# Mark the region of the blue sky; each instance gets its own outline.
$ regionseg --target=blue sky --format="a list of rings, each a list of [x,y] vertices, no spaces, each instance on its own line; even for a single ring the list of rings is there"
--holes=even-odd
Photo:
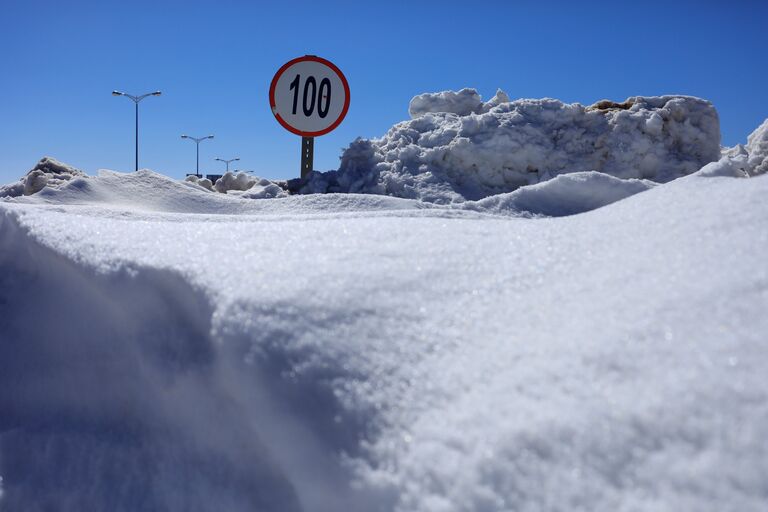
[[[127,99],[109,95],[114,88],[135,94],[161,89],[164,96],[144,100],[141,105],[140,165],[178,178],[195,169],[194,143],[179,139],[182,132],[195,136],[215,134],[215,140],[201,143],[201,171],[213,173],[224,168],[214,157],[241,157],[240,167],[270,178],[289,178],[299,174],[299,138],[283,129],[270,114],[267,95],[271,77],[284,62],[305,54],[319,55],[335,62],[349,79],[352,101],[348,116],[337,130],[315,140],[315,169],[336,169],[341,151],[354,137],[379,137],[395,122],[406,119],[409,98],[423,92],[474,87],[487,99],[500,87],[512,97],[550,97],[587,104],[605,98],[620,100],[633,95],[688,94],[712,100],[720,114],[724,145],[739,143],[768,116],[768,66],[765,55],[768,2],[761,0],[666,2],[429,1],[355,2],[292,1],[260,3],[251,1],[113,2],[3,0],[0,18],[0,184],[15,180],[46,154],[92,173],[100,168],[133,171],[133,104]]]

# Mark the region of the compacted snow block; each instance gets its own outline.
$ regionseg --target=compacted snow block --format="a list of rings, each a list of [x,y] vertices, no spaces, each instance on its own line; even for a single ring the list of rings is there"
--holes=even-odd
[[[301,192],[355,192],[384,194],[444,203],[483,198],[547,180],[561,174],[594,170],[623,179],[638,178],[666,182],[691,173],[720,158],[720,136],[718,115],[710,102],[690,96],[632,97],[621,103],[605,100],[587,108],[579,103],[567,104],[555,99],[521,99],[512,101],[500,90],[490,102],[483,103],[474,89],[421,95],[413,98],[409,109],[413,119],[394,125],[383,138],[369,140],[358,139],[343,153],[339,171],[311,174]]]
[[[14,197],[35,194],[47,186],[55,188],[59,188],[74,178],[87,176],[84,172],[68,165],[62,163],[50,157],[44,157],[23,177],[17,182],[0,187],[0,197]]]

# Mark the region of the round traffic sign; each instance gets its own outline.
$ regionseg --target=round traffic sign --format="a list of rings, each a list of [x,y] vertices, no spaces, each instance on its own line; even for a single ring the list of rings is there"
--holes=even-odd
[[[337,127],[345,117],[350,103],[350,90],[346,79],[338,67],[329,61],[315,56],[307,55],[289,61],[280,68],[272,80],[269,93],[270,106],[275,117],[282,126],[293,133],[305,137],[315,137],[328,133]]]

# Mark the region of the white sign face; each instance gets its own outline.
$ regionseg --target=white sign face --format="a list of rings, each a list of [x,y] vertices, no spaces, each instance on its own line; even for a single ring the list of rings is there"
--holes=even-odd
[[[270,86],[270,103],[273,113],[280,124],[291,132],[304,137],[314,137],[328,133],[339,125],[348,111],[350,100],[349,87],[345,77],[335,65],[324,59],[314,56],[305,56],[293,60],[284,65],[275,75]]]

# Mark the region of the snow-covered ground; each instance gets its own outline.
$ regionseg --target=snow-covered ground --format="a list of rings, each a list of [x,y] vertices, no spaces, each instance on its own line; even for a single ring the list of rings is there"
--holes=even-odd
[[[732,148],[694,174],[665,183],[593,170],[555,174],[545,181],[475,201],[468,197],[447,204],[370,194],[282,195],[267,181],[229,176],[223,195],[196,183],[174,181],[149,171],[88,177],[48,160],[34,179],[50,184],[24,196],[26,180],[4,188],[0,218],[0,511],[342,511],[764,511],[768,500],[768,313],[768,226],[768,121],[741,147]],[[428,116],[436,101],[422,98],[411,109]],[[453,106],[467,104],[465,96],[450,99]]]

